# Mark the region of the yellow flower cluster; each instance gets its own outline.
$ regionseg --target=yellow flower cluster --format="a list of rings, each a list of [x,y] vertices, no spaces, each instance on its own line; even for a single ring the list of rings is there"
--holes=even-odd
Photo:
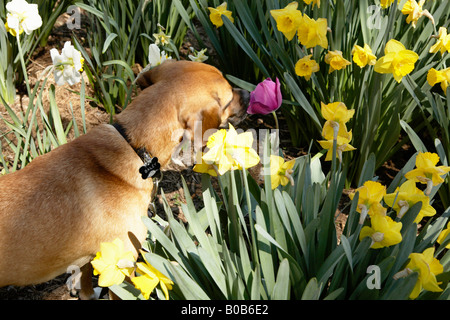
[[[327,34],[328,30],[327,23],[327,19],[320,18],[316,20],[297,10],[298,2],[292,2],[284,8],[270,11],[272,16],[276,21],[278,30],[283,33],[290,42],[297,33],[298,41],[307,49],[318,46],[328,50],[328,43]],[[368,65],[373,65],[376,72],[384,74],[387,73],[392,73],[396,81],[400,82],[403,77],[413,71],[415,62],[420,58],[415,52],[406,49],[399,41],[392,39],[386,44],[385,55],[378,60],[367,43],[363,47],[355,45],[352,51],[353,60],[358,66],[362,68]],[[308,55],[299,59],[295,66],[295,71],[297,75],[309,80],[312,74],[320,69],[319,64],[315,61],[311,59],[312,55]],[[325,63],[329,65],[329,73],[338,70],[344,69],[352,63],[344,58],[342,52],[338,50],[329,50],[325,57]],[[382,7],[388,7],[393,1],[386,1],[382,2]],[[438,46],[440,51],[442,46]]]
[[[439,71],[433,68],[428,71],[427,77],[427,81],[431,87],[439,83],[440,83],[443,91],[446,95],[447,90],[450,80],[450,67]],[[450,52],[450,34],[447,34],[447,29],[444,27],[439,27],[439,35],[435,44],[430,48],[429,53],[435,53],[440,52],[442,56],[446,52]]]
[[[401,9],[402,14],[406,15],[406,22],[411,25],[415,28],[418,21],[422,16],[426,16],[434,23],[434,19],[432,15],[428,11],[423,9],[423,5],[425,4],[425,0],[420,0],[418,3],[417,0],[407,0]],[[384,9],[388,8],[395,0],[380,0],[381,7]],[[398,0],[397,3],[400,4],[400,0]]]
[[[207,143],[208,151],[202,155],[198,163],[194,166],[193,171],[200,173],[206,173],[212,176],[222,175],[228,171],[233,170],[240,170],[250,168],[258,164],[261,160],[254,149],[252,149],[253,139],[251,132],[246,132],[238,134],[234,127],[230,124],[228,131],[224,129],[219,130],[210,136]],[[295,159],[286,162],[281,156],[271,155],[270,160],[271,188],[274,189],[280,185],[285,186],[290,182],[293,186],[294,182],[292,176]]]
[[[318,46],[328,50],[327,32],[330,30],[327,26],[327,19],[322,18],[314,19],[298,10],[298,1],[293,1],[283,8],[269,11],[277,24],[277,28],[290,42],[297,34],[298,42],[308,49]],[[367,43],[362,47],[356,44],[352,51],[353,61],[362,68],[368,65],[374,65],[374,71],[383,74],[392,74],[397,82],[401,82],[402,78],[413,71],[419,57],[415,52],[408,50],[398,40],[392,39],[385,45],[385,55],[378,60]],[[402,14],[407,15],[406,22],[415,27],[420,17],[426,16],[434,23],[433,17],[428,11],[423,9],[424,1],[408,0],[401,9]],[[295,65],[295,73],[309,81],[312,74],[319,71],[319,65],[315,60],[311,59],[312,55],[308,55],[299,59]],[[325,63],[329,65],[329,73],[346,68],[351,62],[345,59],[341,51],[337,50],[329,50],[325,57]],[[227,9],[227,3],[225,2],[216,8],[210,7],[210,20],[217,28],[223,25],[222,15],[226,16],[233,22],[232,12]],[[430,49],[430,53],[450,51],[450,38],[445,27],[440,27],[438,41]],[[432,69],[427,80],[431,86],[440,83],[445,92],[450,78],[448,70],[437,71]],[[381,0],[379,5],[386,10],[395,0]],[[320,7],[320,0],[303,0],[306,4]]]
[[[94,275],[99,275],[98,285],[102,287],[109,287],[117,284],[121,284],[128,276],[135,287],[141,291],[145,299],[149,299],[150,295],[159,283],[167,301],[169,298],[168,290],[172,290],[173,281],[156,269],[146,261],[144,256],[144,262],[137,262],[131,251],[124,251],[124,246],[123,241],[117,238],[112,242],[101,243],[99,251],[91,263],[94,269]],[[139,276],[133,276],[134,271],[138,272]]]
[[[375,181],[368,181],[348,196],[353,200],[357,191],[358,195],[357,211],[361,214],[359,224],[364,224],[367,217],[370,217],[370,226],[363,226],[360,233],[360,240],[370,236],[372,243],[371,248],[376,249],[394,245],[402,241],[401,229],[402,223],[394,220],[386,214],[387,210],[382,204],[382,200],[397,213],[396,220],[400,220],[409,209],[417,203],[421,202],[421,209],[413,223],[419,223],[423,218],[435,215],[436,211],[430,204],[429,195],[432,187],[444,182],[442,176],[450,171],[450,167],[444,166],[436,166],[439,161],[438,154],[426,152],[418,154],[416,158],[416,168],[405,174],[406,181],[392,193],[386,195],[386,187]],[[410,255],[410,263],[405,270],[399,273],[398,277],[405,276],[414,271],[419,272],[419,280],[409,298],[415,299],[422,288],[435,292],[442,291],[437,284],[435,275],[443,272],[439,261],[433,258],[434,249],[426,249],[423,254],[414,253]],[[443,243],[450,232],[450,223],[438,238],[438,243]],[[424,191],[420,190],[416,185],[417,182],[428,185]]]
[[[333,154],[333,145],[336,140],[336,153],[340,161],[342,162],[342,153],[346,151],[351,151],[356,149],[349,144],[352,139],[352,132],[347,130],[346,123],[353,117],[355,110],[348,110],[345,104],[341,102],[336,102],[325,105],[322,101],[321,106],[321,111],[323,118],[327,120],[324,125],[322,131],[322,135],[325,140],[317,141],[323,148],[328,150],[325,161],[329,161],[332,160]]]

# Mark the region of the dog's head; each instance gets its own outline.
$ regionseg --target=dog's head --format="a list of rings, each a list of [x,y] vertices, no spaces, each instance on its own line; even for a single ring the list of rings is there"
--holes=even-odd
[[[173,163],[178,168],[191,164],[194,156],[193,152],[199,151],[205,144],[208,138],[217,128],[228,128],[229,122],[235,127],[246,117],[249,100],[249,92],[241,89],[233,89],[219,70],[207,64],[187,61],[166,60],[164,63],[140,75],[137,81],[143,90],[133,102],[122,113],[117,116],[117,121],[125,127],[129,138],[134,148],[145,147],[154,156],[158,157],[163,169],[174,168]]]

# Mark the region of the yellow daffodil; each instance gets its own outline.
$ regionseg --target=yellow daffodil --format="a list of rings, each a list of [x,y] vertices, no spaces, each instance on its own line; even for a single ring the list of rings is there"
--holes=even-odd
[[[94,269],[94,275],[100,275],[98,282],[99,286],[104,287],[108,287],[113,285],[122,283],[127,275],[129,278],[134,270],[135,259],[132,251],[124,252],[124,245],[121,239],[116,239],[112,242],[101,243],[100,250],[91,263]]]
[[[372,52],[371,48],[366,44],[364,44],[364,48],[361,47],[357,45],[355,45],[352,51],[353,59],[353,60],[358,66],[362,68],[366,66],[367,65],[375,65],[376,61],[376,57]]]
[[[201,162],[194,165],[193,170],[194,171],[200,173],[206,173],[210,175],[211,176],[217,176],[217,173],[214,167],[214,164],[211,164],[207,163],[202,159],[200,159]]]
[[[394,193],[388,194],[384,196],[384,202],[389,206],[393,208],[397,213],[398,218],[402,218],[404,214],[408,211],[410,207],[419,202],[422,202],[422,206],[420,211],[414,221],[415,223],[419,223],[424,216],[432,216],[436,214],[436,210],[430,205],[429,201],[429,197],[424,194],[420,189],[416,187],[416,182],[413,180],[408,180],[402,184]]]
[[[386,193],[386,187],[381,184],[381,183],[373,181],[366,181],[362,186],[356,189],[353,193],[349,194],[350,199],[353,200],[355,194],[359,191],[359,195],[357,207],[357,212],[361,213],[359,223],[363,224],[367,216],[368,215],[372,217],[376,215],[383,216],[386,214],[386,209],[380,203]]]
[[[340,123],[347,123],[353,116],[355,112],[355,110],[354,109],[348,110],[346,106],[343,102],[337,102],[326,104],[325,105],[322,101],[321,104],[321,112],[322,116],[325,120],[334,121]]]
[[[414,299],[418,297],[422,289],[433,292],[440,292],[444,291],[439,287],[436,277],[436,275],[443,273],[443,267],[439,261],[434,256],[435,251],[434,247],[430,247],[422,253],[411,253],[409,256],[410,261],[407,265],[405,269],[401,271],[394,275],[394,279],[398,279],[402,277],[405,277],[413,272],[418,272],[419,276],[416,284],[413,290],[410,295],[410,299]]]
[[[208,7],[208,8],[210,12],[210,16],[209,16],[211,21],[216,27],[217,28],[221,27],[223,24],[222,15],[224,15],[232,22],[234,22],[231,11],[227,10],[227,2],[224,2],[216,8]]]
[[[415,165],[416,163],[416,169],[414,169],[405,174],[405,179],[414,179],[414,181],[419,182],[423,184],[428,184],[425,192],[426,196],[430,194],[432,187],[442,183],[444,180],[441,176],[449,172],[450,171],[450,167],[444,166],[435,166],[439,161],[439,156],[435,153],[427,152],[423,153],[422,152],[417,155]]]
[[[310,80],[312,73],[317,72],[320,70],[319,65],[315,60],[311,60],[312,55],[308,55],[298,60],[295,66],[295,73],[299,76],[305,77],[306,80]]]
[[[437,242],[441,245],[450,234],[450,221],[447,225],[447,228],[442,231],[438,237]],[[445,247],[448,249],[450,249],[450,243]]]
[[[430,86],[434,86],[435,84],[440,83],[443,91],[446,95],[446,93],[450,80],[450,67],[440,71],[436,70],[437,69],[432,68],[428,71],[427,78],[427,82],[428,82]]]
[[[394,78],[397,82],[401,82],[402,78],[408,74],[413,71],[415,62],[418,60],[419,56],[414,52],[405,48],[403,44],[396,40],[392,39],[386,44],[385,51],[385,55],[376,62],[374,69],[376,72],[384,74],[389,73],[393,74]]]
[[[435,53],[439,51],[443,54],[444,54],[446,50],[450,52],[450,34],[447,34],[447,29],[444,27],[440,27],[439,30],[439,36],[437,42],[430,48],[429,52],[431,53]]]
[[[344,123],[340,124],[334,121],[327,121],[324,125],[322,132],[323,137],[327,140],[321,140],[317,142],[321,145],[321,147],[328,150],[325,161],[331,161],[333,156],[333,148],[334,140],[336,140],[336,153],[338,158],[342,163],[342,153],[348,151],[352,151],[356,149],[349,143],[352,139],[352,131],[348,132],[346,127]]]
[[[259,157],[255,150],[252,148],[253,140],[252,132],[246,132],[238,134],[232,125],[230,123],[228,133],[226,130],[222,129],[210,136],[207,143],[208,150],[201,158],[209,164],[214,164],[217,166],[219,174],[222,175],[229,170],[239,170],[252,167],[259,163]]]
[[[284,35],[288,40],[292,40],[295,35],[300,24],[302,20],[302,14],[297,8],[299,3],[295,1],[288,4],[284,9],[271,10],[270,12],[272,16],[275,20],[277,24],[277,29],[284,34]]]
[[[320,8],[320,0],[303,0],[307,5],[308,3],[308,5],[312,3],[312,8],[314,8],[314,7],[317,3],[317,7]]]
[[[341,51],[335,50],[337,51],[330,51],[326,54],[325,58],[325,62],[330,65],[329,73],[330,73],[336,70],[340,70],[351,64],[348,60],[344,59]]]
[[[284,186],[289,182],[291,182],[291,185],[295,184],[291,175],[293,171],[292,169],[295,163],[295,159],[285,162],[283,158],[275,155],[271,155],[270,158],[271,185],[272,189],[274,189],[280,185]]]
[[[404,15],[407,15],[406,21],[408,24],[411,23],[411,25],[415,28],[419,18],[423,16],[425,16],[429,18],[433,23],[434,25],[434,20],[432,16],[427,10],[423,10],[423,6],[425,2],[425,0],[421,0],[418,2],[415,0],[408,0],[404,5],[401,11]]]
[[[328,30],[327,23],[327,19],[323,18],[320,18],[316,20],[311,18],[304,14],[302,19],[298,27],[297,32],[299,42],[307,48],[312,48],[318,45],[326,49],[328,47],[327,30]]]
[[[348,110],[344,103],[338,102],[327,104],[321,103],[321,111],[322,115],[327,121],[324,126],[322,131],[322,135],[327,141],[318,141],[323,148],[328,150],[326,158],[326,161],[330,161],[332,158],[333,142],[336,138],[337,145],[336,152],[340,161],[342,161],[342,152],[355,150],[355,148],[349,144],[352,138],[352,133],[347,131],[345,124],[347,122],[354,116],[354,110]]]
[[[393,4],[394,0],[380,0],[380,4],[383,9],[385,9],[392,5],[392,2]]]
[[[140,276],[133,277],[131,280],[136,288],[140,290],[143,295],[145,299],[149,299],[150,295],[156,287],[159,284],[165,296],[165,299],[168,300],[169,296],[168,290],[171,290],[174,283],[166,276],[149,264],[144,257],[145,263],[140,262],[136,263],[137,268],[136,272],[140,274]]]
[[[402,227],[402,223],[393,221],[389,216],[382,215],[378,214],[374,214],[371,218],[371,227],[365,225],[361,230],[359,238],[361,240],[369,236],[372,240],[371,248],[376,249],[391,246],[399,243],[403,240],[400,232]]]

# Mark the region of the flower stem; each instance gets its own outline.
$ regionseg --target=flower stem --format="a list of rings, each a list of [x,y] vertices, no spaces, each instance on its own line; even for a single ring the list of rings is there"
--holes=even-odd
[[[275,122],[275,126],[277,130],[279,129],[279,125],[276,113],[275,111],[272,112]]]
[[[26,67],[25,64],[23,56],[23,53],[20,41],[20,37],[18,33],[17,33],[16,37],[18,46],[19,53],[19,57],[21,62],[23,74],[24,74],[24,78],[27,89],[28,96],[31,100],[31,90],[29,84]]]

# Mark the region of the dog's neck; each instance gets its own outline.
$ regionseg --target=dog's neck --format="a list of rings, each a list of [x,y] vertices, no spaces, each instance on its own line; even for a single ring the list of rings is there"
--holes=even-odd
[[[160,177],[160,165],[157,157],[152,157],[148,152],[145,147],[139,148],[137,149],[132,146],[126,132],[125,128],[119,123],[115,122],[112,125],[121,135],[133,149],[143,162],[144,165],[139,169],[139,171],[143,179],[147,179],[149,177]]]

